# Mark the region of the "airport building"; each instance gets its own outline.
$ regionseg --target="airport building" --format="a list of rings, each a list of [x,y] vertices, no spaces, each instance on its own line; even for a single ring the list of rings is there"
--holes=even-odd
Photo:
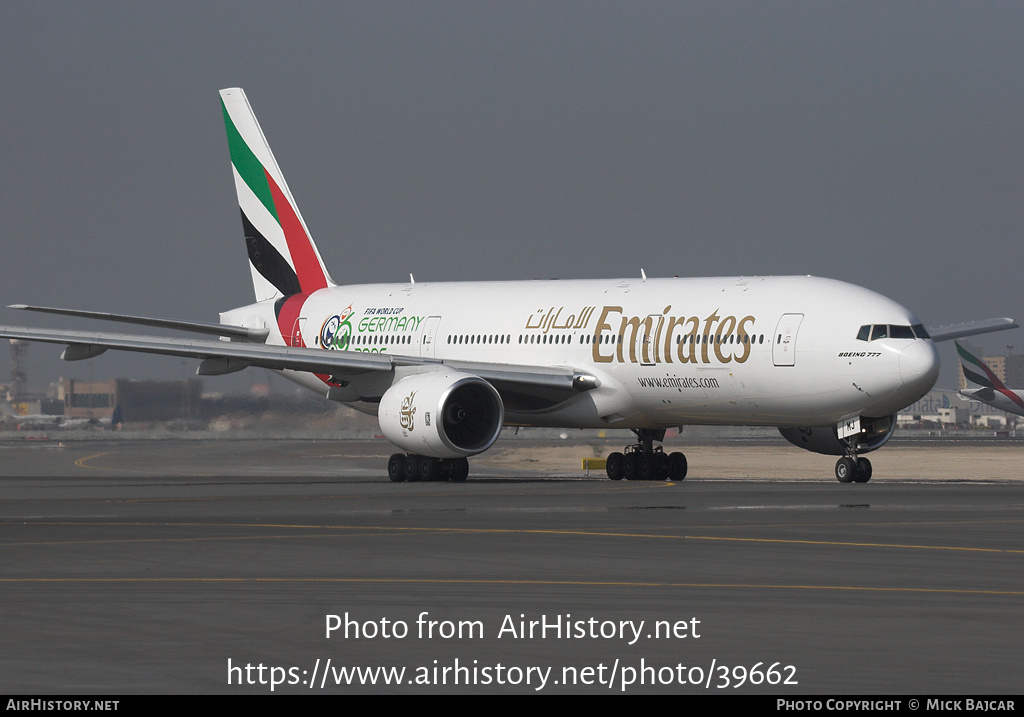
[[[945,429],[984,428],[1002,429],[1014,426],[1017,418],[989,405],[967,399],[955,391],[943,390],[933,390],[916,402],[900,411],[897,417],[898,425],[905,428],[932,428]]]
[[[982,359],[999,379],[1008,387],[1024,387],[1024,355],[1016,355],[982,357]]]
[[[63,402],[65,416],[69,418],[102,419],[111,418],[115,423],[161,421],[198,417],[201,411],[201,381],[196,378],[176,381],[137,381],[126,379],[117,379],[100,382],[89,382],[66,378],[61,381],[58,398]]]
[[[982,356],[981,359],[1004,385],[1010,388],[1024,388],[1024,355],[1009,354],[996,356]],[[962,364],[959,368],[959,389],[974,387],[968,383],[964,375]]]

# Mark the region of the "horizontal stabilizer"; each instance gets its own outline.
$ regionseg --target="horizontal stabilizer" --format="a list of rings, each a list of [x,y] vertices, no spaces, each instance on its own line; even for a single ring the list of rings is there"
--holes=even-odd
[[[958,392],[966,398],[986,403],[993,401],[995,397],[995,391],[991,388],[984,387],[986,388],[970,389],[964,389]]]

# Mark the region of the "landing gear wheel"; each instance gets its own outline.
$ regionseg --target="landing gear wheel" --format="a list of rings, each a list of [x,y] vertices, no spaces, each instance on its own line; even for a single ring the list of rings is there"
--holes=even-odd
[[[638,478],[645,481],[650,480],[654,480],[657,474],[657,470],[655,454],[641,456],[639,462],[639,473]]]
[[[420,479],[424,481],[434,481],[438,479],[439,475],[439,460],[435,458],[425,456],[420,458]]]
[[[861,457],[857,459],[857,473],[854,478],[855,481],[859,483],[865,483],[869,481],[872,475],[872,467],[870,461],[866,458]]]
[[[669,479],[675,481],[680,481],[686,478],[687,471],[687,460],[684,454],[680,452],[674,452],[669,455]]]
[[[411,482],[418,481],[420,477],[420,463],[419,456],[413,455],[408,455],[405,460],[404,465],[404,470],[405,480]]]
[[[852,482],[857,474],[857,463],[852,457],[843,457],[838,460],[835,467],[835,475],[838,481],[844,483]]]
[[[452,459],[452,463],[451,480],[454,482],[463,482],[467,479],[469,472],[469,466],[468,459],[464,457],[460,458]]]
[[[663,452],[659,452],[654,454],[653,453],[654,463],[654,474],[653,479],[658,480],[665,480],[669,478],[671,468],[669,455]]]
[[[438,462],[438,466],[437,479],[441,481],[447,481],[452,480],[453,470],[453,463],[452,459],[440,459]]]
[[[627,480],[638,480],[640,469],[640,455],[634,452],[625,454],[623,464],[623,477]]]
[[[405,481],[405,467],[406,457],[402,454],[394,454],[390,456],[388,464],[388,473],[389,479],[393,482],[401,482]]]
[[[606,462],[606,472],[610,480],[621,480],[624,475],[624,468],[625,456],[619,452],[614,452],[608,455]]]

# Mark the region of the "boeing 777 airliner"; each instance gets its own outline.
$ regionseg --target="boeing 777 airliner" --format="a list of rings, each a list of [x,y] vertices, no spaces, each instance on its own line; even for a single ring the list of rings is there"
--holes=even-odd
[[[833,280],[803,276],[500,282],[338,284],[330,277],[243,91],[237,88],[220,91],[230,153],[255,292],[255,303],[221,313],[219,325],[17,304],[16,308],[216,335],[221,340],[169,338],[0,326],[0,336],[64,344],[64,360],[86,359],[114,349],[197,358],[201,375],[223,374],[254,366],[272,369],[332,399],[378,416],[382,432],[400,450],[387,463],[391,480],[467,479],[470,457],[491,448],[505,425],[630,430],[636,440],[607,458],[610,479],[683,479],[688,469],[685,455],[661,448],[667,428],[689,425],[775,425],[786,439],[804,449],[839,456],[834,475],[842,482],[870,480],[872,464],[862,455],[883,445],[894,432],[896,411],[924,396],[938,378],[939,362],[934,341],[1017,326],[1009,319],[994,319],[931,333],[904,307],[867,289]]]

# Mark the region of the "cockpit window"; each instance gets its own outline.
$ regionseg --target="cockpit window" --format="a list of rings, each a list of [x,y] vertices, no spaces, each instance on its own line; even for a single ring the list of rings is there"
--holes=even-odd
[[[898,325],[877,324],[860,326],[857,336],[857,340],[872,341],[885,338],[900,339],[929,339],[930,337],[922,324],[916,324],[912,326]]]

